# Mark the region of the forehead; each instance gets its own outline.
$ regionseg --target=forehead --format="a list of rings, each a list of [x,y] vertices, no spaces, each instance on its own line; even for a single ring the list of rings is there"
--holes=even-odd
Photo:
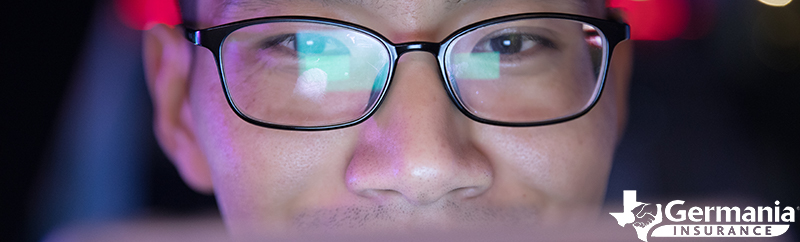
[[[426,0],[422,1],[406,0],[403,1],[393,0],[313,0],[232,0],[221,0],[222,7],[242,7],[288,5],[302,3],[320,3],[328,5],[355,5],[373,7],[378,7],[391,6],[397,4],[414,4],[414,2],[419,2],[436,3],[450,5],[495,2],[503,2],[496,0]],[[590,0],[527,0],[528,3],[565,4],[583,6],[590,2],[597,2]]]
[[[415,7],[432,9],[434,12],[451,11],[461,8],[494,6],[498,7],[529,6],[540,7],[542,11],[557,11],[599,16],[604,6],[604,0],[213,0],[210,8],[199,7],[201,12],[206,12],[205,15],[217,19],[231,18],[238,15],[244,15],[258,13],[269,15],[277,14],[288,8],[302,8],[306,10],[319,10],[319,8],[332,8],[340,10],[364,10],[371,11],[376,10],[389,13],[407,10]]]
[[[604,15],[604,0],[598,0],[290,0],[198,0],[197,28],[204,28],[249,19],[272,16],[302,15],[335,19],[362,25],[378,32],[394,42],[421,41],[439,41],[459,28],[478,21],[511,14],[535,12],[557,12],[600,17]]]

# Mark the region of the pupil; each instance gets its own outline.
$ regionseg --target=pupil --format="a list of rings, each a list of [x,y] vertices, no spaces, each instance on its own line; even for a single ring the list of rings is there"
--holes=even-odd
[[[492,49],[492,51],[501,53],[502,54],[510,54],[517,53],[521,50],[522,44],[522,37],[516,33],[511,35],[506,35],[494,38],[490,40],[490,44]]]

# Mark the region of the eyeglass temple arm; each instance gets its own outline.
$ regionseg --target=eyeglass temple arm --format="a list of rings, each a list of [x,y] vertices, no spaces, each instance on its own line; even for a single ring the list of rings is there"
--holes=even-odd
[[[626,22],[624,18],[624,13],[621,9],[613,8],[607,8],[607,19],[611,21],[618,23],[612,27],[616,30],[625,34],[617,35],[607,36],[609,42],[613,43],[615,45],[622,41],[630,39],[630,26]]]
[[[184,33],[184,37],[195,45],[200,46],[200,31],[186,27],[183,27]]]

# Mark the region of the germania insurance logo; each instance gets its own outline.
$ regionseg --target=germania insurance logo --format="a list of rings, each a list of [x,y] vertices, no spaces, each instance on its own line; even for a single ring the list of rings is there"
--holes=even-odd
[[[790,223],[795,222],[795,208],[788,206],[781,208],[779,201],[775,201],[775,206],[762,206],[754,207],[748,206],[743,209],[739,207],[717,206],[694,207],[687,208],[682,205],[686,202],[678,199],[670,202],[662,209],[662,204],[643,203],[636,200],[636,190],[624,190],[623,195],[623,211],[609,213],[617,219],[619,225],[624,227],[629,224],[633,226],[640,240],[647,242],[648,234],[652,237],[774,237],[782,235],[789,229]],[[666,222],[677,223],[654,227]]]

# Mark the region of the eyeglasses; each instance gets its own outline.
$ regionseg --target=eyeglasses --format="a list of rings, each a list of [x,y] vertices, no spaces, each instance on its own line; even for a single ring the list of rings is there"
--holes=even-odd
[[[292,16],[267,17],[236,22],[200,30],[186,29],[186,38],[195,44],[209,49],[214,55],[227,101],[236,114],[247,122],[264,127],[291,130],[330,130],[359,124],[373,115],[386,96],[400,55],[415,51],[429,52],[437,57],[443,84],[451,100],[464,115],[478,122],[494,125],[520,127],[554,124],[578,118],[589,111],[599,99],[614,46],[629,37],[629,26],[618,22],[562,13],[525,13],[484,20],[459,29],[439,43],[421,42],[393,43],[375,31],[352,23],[316,17]]]

